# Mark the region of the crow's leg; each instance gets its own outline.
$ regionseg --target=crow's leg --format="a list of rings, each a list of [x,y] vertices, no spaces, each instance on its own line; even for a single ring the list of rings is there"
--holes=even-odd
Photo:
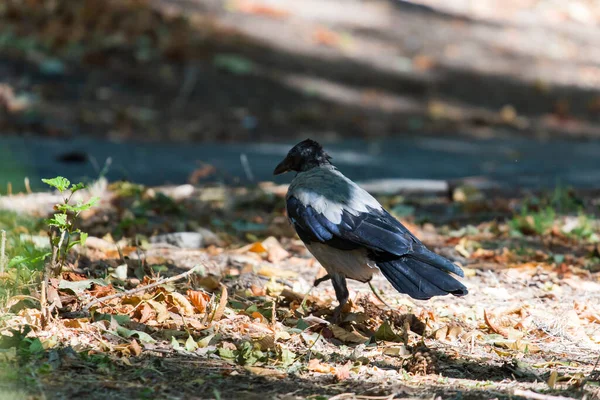
[[[331,275],[332,284],[334,288],[339,305],[335,309],[333,315],[333,322],[339,322],[341,315],[342,309],[347,302],[349,298],[349,292],[347,288],[345,276],[341,275]]]
[[[326,275],[320,278],[315,280],[313,286],[315,287],[319,285],[319,284],[333,278],[328,274],[326,274]]]

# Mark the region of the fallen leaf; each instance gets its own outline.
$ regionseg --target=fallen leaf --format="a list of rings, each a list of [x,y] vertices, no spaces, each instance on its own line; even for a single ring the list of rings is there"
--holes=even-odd
[[[349,378],[350,378],[350,371],[352,366],[352,362],[348,361],[347,363],[341,366],[337,367],[336,366],[335,376],[338,381],[343,381]]]
[[[202,291],[187,290],[187,296],[191,303],[199,313],[205,313],[207,304],[210,300],[210,295]]]
[[[413,67],[418,71],[423,72],[425,72],[431,69],[435,66],[435,60],[429,56],[425,55],[417,55],[417,56],[413,58],[412,63]]]
[[[267,253],[268,253],[267,258],[269,262],[276,264],[289,257],[289,252],[284,249],[279,242],[275,237],[271,236],[266,239],[262,242],[262,246],[266,249]]]
[[[185,296],[177,292],[171,292],[166,295],[166,299],[168,304],[174,309],[169,311],[177,312],[178,314],[186,316],[190,316],[194,314],[194,307],[185,297]]]
[[[292,278],[298,277],[298,273],[293,271],[285,270],[267,265],[262,265],[257,272],[257,274],[262,276],[269,277]]]
[[[356,331],[348,331],[343,328],[336,325],[330,325],[329,327],[333,333],[334,337],[338,339],[343,342],[356,343],[366,343],[369,339]]]
[[[547,383],[550,388],[550,389],[554,389],[555,386],[557,381],[558,375],[558,374],[557,370],[553,370],[550,375],[548,379]]]
[[[213,322],[217,322],[221,319],[224,314],[227,303],[228,296],[228,292],[226,286],[222,284],[222,290],[220,298],[219,306],[215,312],[212,320]]]
[[[72,291],[76,294],[80,294],[87,289],[89,289],[92,285],[105,286],[108,284],[100,279],[89,279],[74,281],[68,281],[63,279],[59,281],[58,289],[67,289]]]
[[[129,348],[132,354],[136,356],[138,356],[142,353],[142,349],[141,347],[135,339],[134,339],[130,342],[129,347]]]
[[[213,291],[220,287],[221,284],[219,280],[215,277],[211,275],[210,275],[203,277],[198,280],[198,284],[204,288],[210,291]]]
[[[162,303],[155,300],[147,300],[147,303],[151,305],[155,310],[157,314],[156,317],[156,322],[161,323],[171,318],[166,305]]]
[[[287,377],[287,374],[278,370],[274,369],[254,366],[246,366],[245,369],[255,375],[264,376],[268,377],[279,378],[281,379]]]
[[[331,30],[324,27],[316,28],[312,36],[313,40],[316,44],[323,45],[331,47],[337,47],[340,43],[341,39],[339,34]]]
[[[307,367],[309,371],[320,373],[326,373],[335,374],[337,370],[333,366],[326,364],[321,363],[318,359],[311,359],[308,363]]]
[[[403,340],[402,335],[398,335],[392,328],[388,322],[386,321],[379,327],[375,334],[375,338],[378,340],[390,342],[399,342]]]
[[[136,313],[138,319],[140,323],[146,323],[152,317],[156,315],[154,308],[149,304],[145,302],[144,302],[137,308]]]
[[[261,242],[256,242],[251,245],[250,246],[247,251],[255,253],[267,253],[267,249],[265,248]]]
[[[492,332],[499,334],[508,339],[509,335],[509,334],[507,330],[493,323],[489,317],[488,318],[488,314],[486,310],[484,310],[484,319],[486,323]]]
[[[187,351],[191,352],[195,351],[198,347],[198,345],[194,339],[193,340],[192,336],[188,336],[184,346]]]

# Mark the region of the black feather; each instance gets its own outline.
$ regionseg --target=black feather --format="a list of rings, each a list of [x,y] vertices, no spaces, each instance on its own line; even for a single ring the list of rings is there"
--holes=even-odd
[[[422,261],[411,255],[403,257],[399,257],[395,259],[376,262],[383,274],[397,290],[410,296],[416,299],[426,300],[434,296],[450,294],[461,296],[468,294],[467,288],[437,264],[430,264]]]
[[[365,246],[368,251],[389,253],[398,256],[411,252],[414,246],[422,246],[420,242],[402,225],[385,210],[371,210],[365,213],[361,213],[357,216],[351,214],[347,211],[343,211],[341,223],[337,224],[330,221],[322,214],[317,212],[309,205],[305,205],[293,195],[287,199],[287,206],[288,216],[297,230],[301,230],[305,234],[310,233],[309,242],[316,242],[325,243],[341,250],[347,250]]]

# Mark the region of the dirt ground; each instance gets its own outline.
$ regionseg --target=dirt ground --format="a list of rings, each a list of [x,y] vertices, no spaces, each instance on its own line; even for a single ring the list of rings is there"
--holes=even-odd
[[[523,205],[523,198],[479,197],[466,203],[430,196],[382,197],[381,201],[398,215],[430,247],[464,266],[469,294],[463,298],[445,297],[419,302],[397,293],[380,275],[372,282],[384,305],[365,284],[351,283],[351,303],[339,325],[327,322],[336,300],[328,282],[311,291],[304,307],[300,304],[315,278],[324,273],[293,233],[283,213],[282,188],[266,185],[261,189],[191,188],[148,188],[114,185],[108,190],[93,189],[102,199],[99,208],[84,215],[81,228],[90,233],[86,248],[70,259],[57,290],[61,305],[45,330],[40,328],[40,311],[22,295],[9,298],[1,324],[4,360],[17,368],[3,373],[3,390],[13,390],[8,398],[89,399],[122,398],[217,399],[262,398],[286,399],[499,398],[600,398],[598,367],[600,348],[600,282],[597,220],[574,216],[569,210],[580,209],[584,216],[597,211],[597,197],[568,192],[538,199],[538,207],[506,217]],[[203,272],[163,286],[105,301],[92,307],[92,315],[81,314],[82,308],[96,298],[187,271],[199,263]],[[160,233],[201,231],[203,247],[155,239]],[[50,211],[58,196],[41,194],[12,196],[14,204],[37,203],[39,212]],[[24,325],[33,329],[25,339],[12,340]],[[18,229],[36,238],[42,232]],[[555,206],[557,214],[550,213],[544,204]],[[217,236],[198,229],[208,226]],[[28,295],[36,297],[35,285]],[[175,205],[158,194],[174,199]]]

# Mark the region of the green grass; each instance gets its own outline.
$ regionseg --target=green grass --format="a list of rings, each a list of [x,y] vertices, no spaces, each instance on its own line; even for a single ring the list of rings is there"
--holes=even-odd
[[[36,246],[29,238],[39,235],[43,230],[44,225],[42,219],[20,215],[10,211],[0,210],[0,230],[6,231],[6,260],[4,274],[0,279],[0,305],[5,303],[8,298],[17,294],[30,294],[30,285],[36,285],[40,278],[43,270],[44,261],[42,256],[48,252],[49,247],[44,249]]]

